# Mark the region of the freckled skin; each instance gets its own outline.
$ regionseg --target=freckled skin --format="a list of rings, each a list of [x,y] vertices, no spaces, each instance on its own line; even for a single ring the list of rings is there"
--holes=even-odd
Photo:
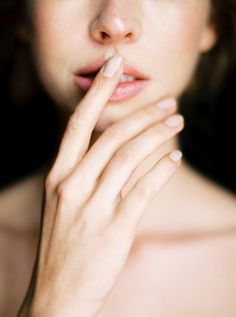
[[[92,1],[85,0],[79,1],[35,0],[32,13],[34,29],[32,40],[37,67],[42,81],[49,93],[61,107],[72,111],[84,94],[73,84],[73,73],[83,67],[101,57],[109,57],[117,52],[135,67],[139,69],[151,78],[150,84],[142,92],[132,99],[111,105],[105,108],[96,125],[96,129],[101,132],[110,124],[133,112],[149,103],[160,99],[168,95],[179,96],[188,85],[201,52],[206,51],[211,48],[215,40],[215,33],[208,23],[211,8],[209,0],[177,1],[130,1],[125,0],[113,1],[98,1],[96,7]],[[101,32],[106,32],[107,37],[101,39]]]

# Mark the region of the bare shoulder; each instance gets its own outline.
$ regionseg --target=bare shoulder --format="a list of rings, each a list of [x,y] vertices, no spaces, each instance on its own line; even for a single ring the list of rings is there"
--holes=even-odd
[[[183,160],[181,169],[182,175],[181,175],[187,182],[188,187],[191,189],[195,189],[197,195],[201,194],[205,198],[207,197],[213,203],[220,204],[222,207],[226,202],[226,208],[236,208],[236,195],[221,184],[214,181],[209,178],[203,174],[200,173],[189,165],[186,161]]]
[[[29,282],[36,254],[36,249],[38,237],[38,233],[34,232],[27,232],[20,230],[7,228],[7,227],[0,226],[0,317],[6,316],[15,317],[26,292]]]
[[[184,160],[181,168],[181,175],[180,175],[182,187],[185,191],[187,195],[191,198],[193,202],[192,206],[190,205],[190,201],[188,201],[190,206],[193,207],[193,204],[200,208],[205,212],[209,212],[213,215],[214,212],[216,216],[222,217],[226,216],[232,218],[236,220],[236,194],[230,191],[222,184],[216,182],[204,175],[200,173],[196,170],[188,165]]]
[[[37,174],[7,188],[0,192],[0,278],[0,317],[15,317],[27,289],[36,253],[37,242],[39,233],[41,206],[43,179],[42,174]]]

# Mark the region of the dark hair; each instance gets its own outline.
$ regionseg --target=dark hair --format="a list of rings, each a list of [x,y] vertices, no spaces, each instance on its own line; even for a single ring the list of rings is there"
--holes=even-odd
[[[184,155],[185,160],[193,167],[201,173],[230,191],[236,194],[236,176],[235,159],[231,152],[234,144],[236,135],[234,127],[235,125],[234,120],[236,112],[235,108],[236,100],[235,92],[236,80],[236,0],[212,0],[213,5],[212,10],[211,21],[215,27],[218,35],[218,41],[214,48],[210,51],[202,55],[195,73],[186,92],[180,97],[180,112],[185,116],[185,128],[179,135],[179,143]]]
[[[212,9],[210,18],[210,22],[214,27],[218,36],[218,40],[214,48],[208,52],[202,54],[192,81],[189,85],[188,89],[184,96],[188,96],[192,99],[194,95],[198,95],[202,90],[202,89],[207,91],[208,100],[215,101],[227,77],[232,70],[232,69],[236,64],[236,0],[212,0]]]
[[[185,118],[185,128],[179,135],[179,143],[184,155],[185,160],[200,172],[236,193],[235,174],[233,156],[228,154],[234,140],[234,129],[227,123],[234,118],[234,104],[228,100],[235,97],[234,90],[236,71],[236,0],[212,0],[211,22],[215,26],[218,36],[218,42],[211,51],[202,55],[193,78],[184,94],[180,97],[180,110]],[[55,110],[52,111],[53,101],[49,98],[37,78],[36,72],[19,66],[25,60],[24,55],[30,61],[29,47],[21,43],[17,35],[17,28],[20,23],[30,23],[29,0],[1,0],[0,9],[1,41],[2,45],[0,55],[0,82],[5,85],[5,96],[0,100],[5,100],[4,108],[16,108],[17,98],[13,99],[10,88],[11,75],[6,82],[6,74],[17,74],[18,78],[22,76],[26,79],[28,75],[35,80],[36,86],[30,94],[23,92],[24,98],[18,98],[24,105],[19,109],[37,109],[36,105],[40,104],[39,108],[44,111],[44,120],[49,117],[50,124],[54,122],[51,128],[47,127],[41,142],[41,150],[34,156],[38,157],[40,151],[42,158],[38,159],[26,160],[24,171],[20,175],[24,174],[28,168],[29,172],[33,171],[33,166],[37,166],[48,160],[49,154],[42,156],[44,152],[51,153],[50,148],[55,148],[53,138],[57,139],[58,135],[53,129],[58,127],[54,118]],[[46,136],[51,136],[51,141],[48,145]],[[24,116],[26,122],[31,120],[30,116]],[[25,150],[26,154],[32,153],[32,143],[30,151]],[[39,124],[37,129],[43,134]],[[44,151],[47,143],[48,151]],[[46,113],[51,111],[51,116]],[[26,64],[34,65],[34,62]],[[18,96],[23,94],[19,91]],[[222,112],[222,107],[226,109]]]
[[[19,25],[28,19],[25,6],[22,5],[25,1],[7,0],[1,0],[0,5],[0,27],[1,31],[0,36],[1,45],[0,56],[0,95],[1,105],[0,128],[0,142],[1,146],[0,167],[0,189],[3,189],[13,184],[26,178],[50,163],[56,153],[60,134],[60,119],[57,107],[46,93],[39,80],[35,69],[30,50],[27,44],[20,40],[18,35]]]

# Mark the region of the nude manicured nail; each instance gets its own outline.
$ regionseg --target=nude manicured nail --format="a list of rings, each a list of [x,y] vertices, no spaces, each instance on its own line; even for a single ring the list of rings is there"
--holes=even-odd
[[[177,115],[173,115],[168,118],[163,122],[170,127],[174,128],[179,126],[179,125],[183,123],[184,119],[182,115],[176,114]]]
[[[178,150],[174,150],[176,151],[171,152],[169,156],[171,160],[176,161],[174,162],[178,162],[182,157],[182,152]]]
[[[111,78],[116,74],[120,67],[121,66],[122,58],[120,55],[115,55],[109,60],[108,61],[104,66],[102,71],[104,76],[107,78]]]
[[[157,107],[162,110],[168,110],[172,109],[176,107],[176,100],[173,98],[170,98],[162,100],[156,104]]]

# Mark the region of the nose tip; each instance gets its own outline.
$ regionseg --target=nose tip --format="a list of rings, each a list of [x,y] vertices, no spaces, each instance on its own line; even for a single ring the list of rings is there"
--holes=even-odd
[[[103,14],[92,23],[90,30],[91,37],[98,43],[103,44],[115,44],[123,42],[132,42],[137,40],[139,36],[140,32],[140,28],[138,23],[135,19],[130,17],[126,17],[121,14]]]

